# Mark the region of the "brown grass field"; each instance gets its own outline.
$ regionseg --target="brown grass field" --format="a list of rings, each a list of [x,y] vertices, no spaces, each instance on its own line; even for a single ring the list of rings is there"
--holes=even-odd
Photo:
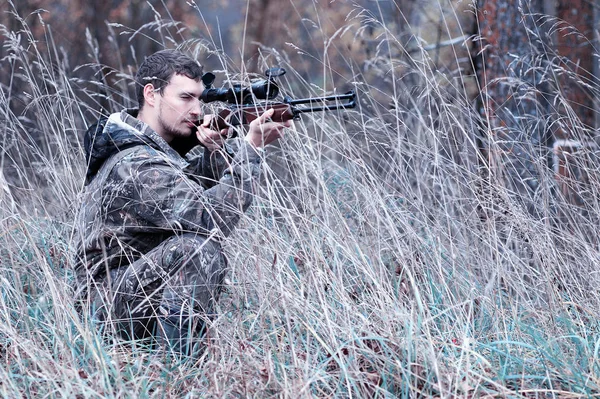
[[[366,67],[342,76],[322,59],[321,86],[307,80],[275,50],[265,51],[265,65],[276,59],[289,71],[280,89],[292,97],[324,94],[328,76],[358,91],[359,107],[345,112],[305,115],[268,154],[255,202],[225,245],[231,269],[202,357],[195,361],[167,359],[140,346],[99,336],[91,322],[76,313],[72,297],[71,242],[85,168],[81,138],[102,101],[116,106],[128,100],[129,70],[120,71],[109,88],[100,74],[85,83],[75,77],[63,50],[49,45],[42,50],[22,19],[22,29],[13,32],[2,26],[4,55],[0,67],[10,78],[0,88],[0,397],[88,398],[305,397],[349,398],[438,397],[574,398],[594,396],[600,392],[600,309],[599,182],[595,146],[584,147],[568,161],[575,174],[561,177],[545,161],[553,152],[528,139],[532,123],[518,125],[524,133],[509,144],[494,134],[488,120],[475,111],[471,92],[482,84],[464,69],[447,72],[429,67],[426,43],[398,55],[375,56]],[[382,26],[377,40],[402,49],[399,40]],[[177,42],[176,38],[163,44],[201,51],[199,42]],[[577,125],[576,114],[550,116]],[[223,69],[236,73],[241,69],[223,58]],[[520,173],[515,158],[527,164],[530,175]],[[555,104],[566,103],[558,90],[553,96]],[[535,191],[521,190],[534,181]],[[505,83],[519,85],[516,78]]]

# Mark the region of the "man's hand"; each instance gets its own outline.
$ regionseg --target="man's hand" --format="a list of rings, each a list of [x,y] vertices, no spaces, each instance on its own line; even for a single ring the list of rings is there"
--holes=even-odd
[[[216,117],[215,115],[205,115],[203,119],[203,123],[199,126],[196,132],[197,137],[200,143],[211,152],[218,150],[223,147],[223,145],[227,137],[228,129],[223,129],[219,131],[213,130],[209,127],[211,123],[212,119]]]
[[[254,120],[250,123],[248,132],[245,137],[246,142],[247,141],[256,148],[261,148],[269,144],[282,137],[285,129],[291,127],[291,120],[280,123],[270,121],[270,117],[274,114],[274,109],[269,109],[258,118]]]

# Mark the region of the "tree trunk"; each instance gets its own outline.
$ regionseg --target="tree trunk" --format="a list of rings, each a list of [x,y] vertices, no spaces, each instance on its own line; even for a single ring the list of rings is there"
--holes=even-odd
[[[501,180],[520,195],[528,209],[534,213],[544,212],[543,207],[536,203],[542,196],[540,190],[548,189],[540,184],[551,167],[560,173],[570,174],[568,167],[560,167],[561,157],[557,152],[577,150],[587,145],[590,132],[595,125],[596,114],[592,94],[582,82],[590,84],[594,83],[591,39],[593,30],[592,3],[586,0],[478,0],[478,18],[481,37],[476,65],[481,91],[480,111],[487,122],[483,150],[488,159],[490,176]],[[562,143],[569,143],[569,148],[556,147]],[[577,203],[576,195],[571,198]]]
[[[547,99],[541,94],[547,91],[542,75],[547,64],[542,41],[531,36],[531,32],[543,37],[532,15],[543,12],[543,0],[537,0],[523,2],[519,0],[478,0],[478,16],[481,39],[479,43],[479,55],[476,66],[481,89],[481,104],[480,111],[487,122],[483,150],[487,157],[490,175],[495,179],[502,179],[514,191],[520,193],[530,210],[535,211],[533,200],[539,185],[538,178],[539,158],[543,159],[547,156],[548,134],[544,121],[550,110]]]
[[[594,15],[593,2],[586,0],[560,0],[556,8],[556,15],[560,21],[564,21],[559,28],[567,28],[563,31],[558,31],[556,35],[557,55],[562,60],[561,65],[565,70],[569,71],[572,75],[565,77],[561,89],[569,105],[578,117],[581,124],[587,128],[594,128],[596,111],[593,107],[594,101],[592,93],[583,85],[577,82],[582,81],[590,85],[594,80],[593,69],[597,62],[593,62],[592,47],[591,42],[594,38]],[[573,132],[576,136],[579,132]]]

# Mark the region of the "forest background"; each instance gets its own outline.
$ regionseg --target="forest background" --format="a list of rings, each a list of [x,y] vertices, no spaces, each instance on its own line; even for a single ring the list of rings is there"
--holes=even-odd
[[[3,396],[96,397],[396,397],[441,396],[588,397],[599,391],[599,277],[598,82],[599,5],[589,0],[470,0],[288,1],[284,0],[162,1],[114,0],[105,2],[0,0],[0,225],[0,391]],[[198,364],[159,358],[144,349],[99,337],[90,321],[77,315],[71,296],[70,244],[85,168],[81,139],[86,127],[100,116],[135,105],[132,77],[144,56],[160,49],[178,47],[192,55],[217,76],[217,84],[261,78],[268,66],[282,66],[289,72],[280,79],[282,92],[295,98],[356,90],[359,104],[354,110],[328,115],[305,116],[270,154],[255,204],[227,244],[231,268],[217,318],[213,322],[205,353]]]

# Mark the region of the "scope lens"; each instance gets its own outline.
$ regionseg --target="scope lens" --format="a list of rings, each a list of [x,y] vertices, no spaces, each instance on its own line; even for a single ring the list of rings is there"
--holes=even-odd
[[[273,99],[278,95],[279,91],[278,87],[273,81],[263,80],[252,84],[251,88],[254,95],[257,99]]]

